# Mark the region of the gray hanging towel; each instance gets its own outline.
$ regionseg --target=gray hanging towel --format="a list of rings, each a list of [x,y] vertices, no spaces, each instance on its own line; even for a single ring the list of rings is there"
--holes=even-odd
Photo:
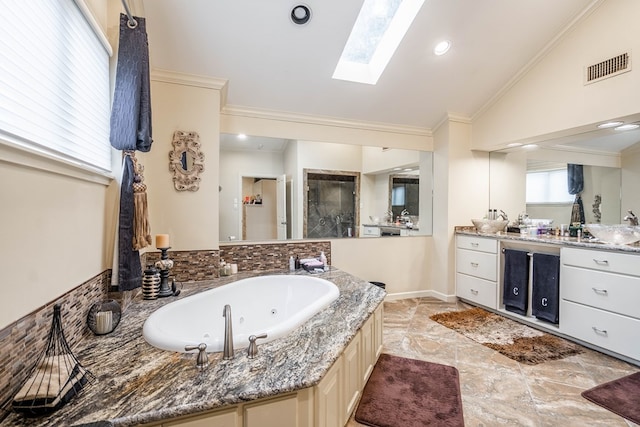
[[[560,257],[556,255],[552,255],[535,253],[533,256],[532,313],[537,318],[556,324],[559,322],[559,285],[560,263]]]
[[[145,18],[134,17],[138,24],[134,29],[128,26],[128,16],[120,14],[120,34],[115,89],[110,124],[110,141],[112,146],[117,149],[130,151],[137,150],[145,152],[150,151],[152,143],[148,45]],[[138,250],[133,250],[134,210],[134,192],[133,185],[135,178],[133,162],[130,155],[125,155],[123,162],[123,172],[121,190],[118,237],[118,291],[130,290],[141,286],[142,271]]]
[[[529,261],[528,251],[504,249],[504,276],[503,301],[506,310],[514,312],[525,316],[527,311],[528,295]]]

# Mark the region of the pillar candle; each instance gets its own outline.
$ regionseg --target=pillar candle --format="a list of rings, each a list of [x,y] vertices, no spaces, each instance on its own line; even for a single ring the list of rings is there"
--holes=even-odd
[[[157,234],[156,237],[156,248],[168,248],[169,246],[169,235],[167,234]]]

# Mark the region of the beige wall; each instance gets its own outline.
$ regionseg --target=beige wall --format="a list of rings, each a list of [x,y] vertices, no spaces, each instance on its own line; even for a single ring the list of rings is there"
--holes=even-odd
[[[434,208],[433,241],[431,288],[436,292],[443,295],[455,295],[455,250],[454,227],[460,225],[471,225],[471,218],[482,217],[488,208],[489,194],[489,154],[484,152],[471,151],[471,126],[467,121],[450,118],[437,129],[434,135]]]
[[[112,242],[113,222],[113,198],[107,197],[108,189],[105,185],[0,161],[0,198],[2,205],[0,212],[0,271],[2,275],[3,293],[0,303],[0,329],[77,286],[110,267],[111,250],[107,250],[106,242]]]
[[[153,117],[153,135],[154,143],[150,152],[137,155],[145,167],[145,181],[148,186],[149,219],[151,224],[152,234],[165,233],[170,235],[170,243],[173,250],[209,250],[218,248],[218,215],[219,127],[218,122],[220,98],[220,92],[214,89],[155,81],[152,77],[151,94]],[[176,191],[168,167],[173,133],[177,130],[198,132],[204,157],[204,170],[201,175],[202,180],[198,191]]]
[[[637,23],[637,17],[640,13],[640,3],[636,0],[606,0],[590,15],[566,36],[507,92],[485,111],[473,119],[473,148],[487,150],[505,147],[508,142],[535,139],[546,134],[589,125],[612,118],[640,113],[640,73],[636,70],[589,85],[583,85],[584,67],[610,58],[625,52],[637,55],[640,50],[640,27]]]
[[[393,237],[346,239],[333,239],[331,246],[331,262],[333,266],[365,280],[382,282],[386,284],[386,291],[394,297],[413,297],[430,295],[443,299],[447,296],[432,291],[431,271],[433,267],[432,262],[432,237],[411,236],[409,237]]]

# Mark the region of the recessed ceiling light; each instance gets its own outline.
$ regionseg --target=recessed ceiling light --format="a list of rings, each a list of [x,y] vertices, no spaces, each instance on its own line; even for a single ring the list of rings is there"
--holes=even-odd
[[[636,129],[640,127],[640,125],[638,124],[627,124],[623,125],[616,127],[615,128],[616,131],[623,131]]]
[[[447,51],[448,52],[451,46],[451,42],[449,40],[445,40],[440,42],[435,46],[434,50],[434,54],[438,56],[444,55]]]
[[[238,133],[237,138],[241,140],[245,140],[247,139],[247,135],[245,134],[239,134]]]
[[[530,149],[534,149],[538,148],[538,145],[534,144],[527,144],[523,146],[523,148],[528,150]]]
[[[621,121],[610,121],[612,122],[607,122],[599,124],[597,127],[602,129],[605,128],[609,128],[618,126],[623,124],[623,122]]]
[[[506,146],[510,148],[513,147],[518,147],[522,145],[522,143],[510,143]]]

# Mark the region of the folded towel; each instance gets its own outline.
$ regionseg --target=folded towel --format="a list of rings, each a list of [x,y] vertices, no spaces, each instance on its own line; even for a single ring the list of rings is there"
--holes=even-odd
[[[506,310],[514,312],[526,316],[528,297],[529,259],[527,251],[505,249],[504,252],[505,257],[504,270],[503,302]]]
[[[323,270],[324,264],[318,260],[314,259],[305,263],[301,263],[302,266],[305,270],[310,271],[317,269]]]
[[[541,254],[533,254],[533,265],[532,314],[539,319],[545,320],[555,324],[559,323],[559,287],[560,257],[555,255]]]

